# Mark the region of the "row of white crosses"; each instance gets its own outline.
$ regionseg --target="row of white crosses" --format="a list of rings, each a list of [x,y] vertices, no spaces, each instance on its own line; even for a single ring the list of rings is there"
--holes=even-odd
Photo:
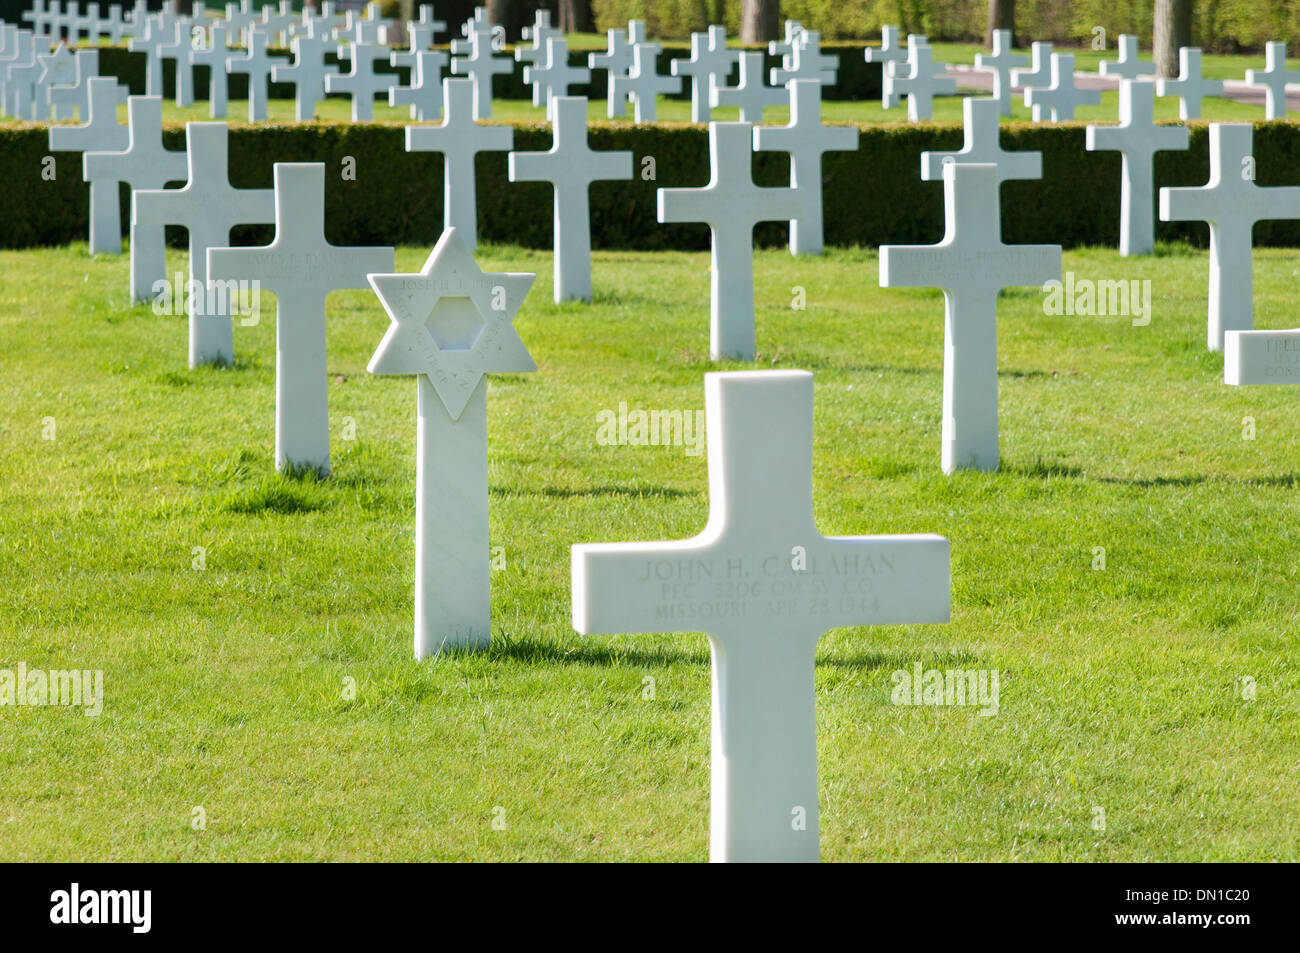
[[[249,120],[255,122],[267,119],[270,81],[295,85],[295,118],[301,122],[314,118],[317,105],[331,92],[350,94],[354,120],[371,119],[375,98],[410,107],[413,119],[435,119],[440,111],[441,75],[447,55],[427,49],[445,24],[435,19],[431,5],[420,7],[420,19],[406,24],[410,48],[391,52],[380,40],[391,34],[391,23],[378,15],[378,4],[370,4],[364,16],[354,10],[339,18],[327,2],[320,14],[307,9],[300,18],[284,0],[279,7],[264,7],[259,19],[249,9],[228,6],[226,19],[203,25],[201,18],[173,18],[165,12],[147,16],[142,34],[131,41],[130,49],[146,55],[146,90],[149,95],[162,95],[162,61],[175,61],[177,105],[190,106],[194,99],[193,67],[209,67],[209,111],[213,119],[227,116],[229,74],[245,74],[248,78]],[[411,85],[400,87],[398,74],[377,72],[375,65],[380,62],[411,68]],[[273,43],[286,43],[292,47],[293,61],[288,63],[268,51]],[[324,58],[331,49],[352,63],[346,75]],[[226,53],[238,35],[246,46],[244,52]],[[207,39],[202,46],[196,42],[201,35]]]
[[[1201,68],[1201,50],[1193,47],[1184,47],[1179,50],[1180,73],[1177,79],[1154,79],[1156,96],[1176,96],[1179,100],[1180,118],[1184,120],[1200,118],[1203,98],[1223,95],[1223,81],[1204,79]],[[1103,61],[1099,68],[1100,75],[1120,78],[1121,84],[1127,80],[1149,80],[1154,78],[1154,64],[1138,59],[1138,37],[1131,35],[1120,35],[1118,39],[1118,58],[1113,61]]]
[[[786,21],[787,40],[770,44],[769,53],[783,55],[783,65],[766,72],[763,52],[728,49],[725,27],[716,25],[691,36],[690,57],[671,60],[668,75],[659,74],[657,64],[663,46],[647,41],[644,21],[631,20],[626,33],[609,29],[606,52],[588,54],[589,69],[604,69],[608,76],[607,115],[611,118],[625,117],[628,102],[633,102],[635,123],[654,122],[657,116],[657,96],[680,94],[684,78],[690,81],[692,123],[709,123],[714,108],[737,107],[742,122],[760,123],[764,110],[789,103],[788,85],[797,80],[810,80],[832,87],[837,79],[838,56],[821,53],[819,33],[803,30],[795,21]],[[571,82],[584,82],[586,78],[566,73]],[[739,72],[736,86],[728,84],[733,71]],[[545,100],[535,94],[534,103],[542,106]],[[521,59],[526,51],[515,52]]]
[[[80,61],[60,42],[56,44],[50,37],[9,25],[0,25],[0,114],[28,120],[47,121],[53,114],[57,118],[67,118],[69,112],[68,93],[55,91],[76,84],[79,70],[93,71],[94,58],[84,58]]]
[[[115,44],[142,32],[147,9],[143,0],[137,0],[133,7],[127,11],[120,3],[87,3],[83,11],[75,0],[61,6],[57,0],[34,0],[32,8],[23,13],[22,19],[30,24],[33,32],[57,38],[64,37],[71,45],[83,41],[93,44],[103,39]],[[195,4],[199,9],[203,4]]]
[[[1030,64],[1026,68],[1024,55],[1013,53],[1011,31],[994,30],[992,54],[976,54],[975,66],[993,73],[993,94],[1004,115],[1011,115],[1012,89],[1019,86],[1035,121],[1070,121],[1079,106],[1100,104],[1100,90],[1079,88],[1075,82],[1073,54],[1054,53],[1050,42],[1032,43]],[[899,43],[899,28],[887,25],[882,28],[882,44],[865,50],[865,61],[882,64],[882,107],[893,108],[903,94],[908,96],[909,120],[930,119],[933,96],[954,92],[954,80],[946,75],[946,66],[924,51],[928,41],[922,35],[909,35],[906,47]],[[1100,63],[1100,75],[1130,80],[1149,78],[1155,82],[1157,96],[1176,96],[1180,102],[1180,117],[1186,119],[1200,118],[1202,99],[1223,94],[1223,81],[1205,79],[1201,73],[1201,51],[1191,46],[1179,49],[1180,74],[1177,79],[1154,79],[1154,65],[1139,59],[1137,36],[1120,35],[1117,59]],[[1277,41],[1266,44],[1266,69],[1246,71],[1246,83],[1264,89],[1266,97],[1266,115],[1269,120],[1286,117],[1286,84],[1300,81],[1300,73],[1286,69],[1286,44]],[[790,37],[783,43],[770,45],[773,53],[790,46]]]
[[[1183,120],[1200,118],[1202,100],[1208,96],[1223,96],[1223,81],[1206,79],[1202,75],[1201,50],[1194,47],[1182,47],[1179,52],[1179,75],[1177,79],[1154,79],[1157,96],[1177,96],[1180,101],[1180,116]],[[1270,41],[1265,46],[1265,70],[1246,70],[1245,85],[1261,88],[1265,94],[1265,114],[1267,120],[1284,119],[1287,113],[1287,84],[1300,83],[1300,72],[1289,70],[1286,65],[1286,42]],[[1118,39],[1119,54],[1117,60],[1101,62],[1100,70],[1101,75],[1132,79],[1153,77],[1155,65],[1138,59],[1138,41],[1136,36],[1122,34]]]
[[[90,180],[116,177],[132,186],[132,220],[131,233],[133,298],[145,298],[158,289],[144,284],[155,274],[162,280],[163,228],[169,224],[188,230],[190,271],[187,297],[190,366],[233,363],[233,282],[249,282],[276,295],[277,325],[275,462],[278,470],[330,472],[325,322],[325,299],[332,290],[366,287],[366,274],[393,269],[393,248],[331,246],[324,238],[324,165],[317,163],[275,163],[273,189],[234,189],[229,182],[227,125],[219,122],[186,123],[186,152],[173,152],[161,148],[160,100],[153,97],[130,97],[129,149],[120,153],[87,153],[85,161]],[[228,248],[231,229],[241,225],[275,224],[274,240],[265,247]],[[148,261],[155,270],[137,276],[137,261]],[[180,189],[163,189],[164,184],[185,181]]]
[[[882,108],[893,109],[904,95],[908,100],[908,116],[910,121],[929,120],[932,116],[934,96],[955,93],[956,79],[946,76],[946,65],[935,61],[926,36],[919,34],[908,34],[906,47],[900,44],[898,27],[885,25],[882,29],[882,43],[880,47],[869,47],[864,52],[865,62],[880,63],[882,70]]]

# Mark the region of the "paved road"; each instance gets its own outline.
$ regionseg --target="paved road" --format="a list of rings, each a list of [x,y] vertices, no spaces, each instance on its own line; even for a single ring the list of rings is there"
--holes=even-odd
[[[992,91],[993,71],[972,66],[947,64],[947,74],[956,77],[959,86],[979,90]],[[1247,104],[1256,105],[1263,109],[1265,102],[1265,91],[1262,87],[1250,86],[1241,80],[1225,80],[1224,85],[1224,98]],[[1117,90],[1120,78],[1100,75],[1096,73],[1076,71],[1074,75],[1076,86],[1088,89]],[[1287,103],[1289,111],[1300,111],[1300,85],[1290,84],[1287,88]],[[1020,98],[1023,87],[1015,86],[1012,91],[1015,97]]]

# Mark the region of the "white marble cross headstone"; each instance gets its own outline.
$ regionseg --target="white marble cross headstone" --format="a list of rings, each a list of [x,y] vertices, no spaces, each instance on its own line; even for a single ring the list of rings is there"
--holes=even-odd
[[[246,44],[248,32],[258,18],[258,12],[253,9],[252,0],[240,0],[239,4],[227,3],[225,9],[226,26],[229,34],[227,39],[231,45],[242,43]]]
[[[100,7],[98,3],[87,3],[81,16],[77,18],[76,25],[79,34],[85,38],[86,42],[92,45],[97,44],[99,36],[100,12]]]
[[[0,77],[3,81],[3,96],[4,110],[9,115],[19,119],[35,119],[40,113],[35,98],[36,79],[42,70],[37,55],[47,55],[49,37],[36,36],[24,30],[18,30],[13,36],[13,56],[7,56],[0,64]]]
[[[437,34],[446,32],[448,22],[436,19],[435,8],[433,4],[421,4],[419,8],[417,25],[430,29],[431,42],[436,38]]]
[[[751,124],[710,122],[709,129],[711,178],[706,187],[658,189],[658,222],[706,222],[711,228],[711,294],[710,353],[713,358],[755,359],[755,325],[753,271],[753,227],[761,221],[791,221],[804,212],[804,200],[799,191],[790,187],[762,188],[755,186],[752,179],[753,139]]]
[[[227,27],[219,22],[214,22],[208,32],[206,46],[191,50],[190,57],[193,66],[206,66],[209,71],[208,97],[210,118],[221,119],[226,117],[228,112]]]
[[[467,42],[469,49],[468,55],[454,55],[452,61],[452,74],[469,76],[473,86],[473,106],[475,119],[490,119],[492,114],[493,88],[493,75],[507,75],[513,72],[513,64],[510,59],[493,55],[490,30],[486,33],[476,29],[472,31]],[[454,48],[452,53],[460,53],[459,49]]]
[[[1033,180],[1042,178],[1042,156],[1040,151],[1003,151],[1000,142],[1000,108],[996,99],[968,97],[963,100],[963,148],[956,152],[925,151],[921,156],[921,178],[925,181],[942,181],[944,167],[950,163],[994,165],[997,170],[996,178],[999,183],[1006,180]]]
[[[61,7],[59,0],[52,0],[43,17],[41,22],[33,24],[32,32],[42,35],[46,35],[54,39],[61,37],[67,14]]]
[[[70,118],[74,115],[82,121],[86,121],[89,104],[89,80],[98,76],[98,57],[99,53],[97,49],[80,49],[73,54],[73,79],[68,85],[53,85],[49,91],[49,102],[56,118]]]
[[[910,121],[928,120],[932,117],[933,99],[936,95],[956,92],[956,78],[946,76],[946,64],[933,62],[933,49],[927,44],[909,43],[906,75],[898,65],[884,80],[891,99],[904,95],[908,96],[908,115]]]
[[[880,287],[940,287],[945,296],[945,328],[941,463],[945,474],[959,469],[996,470],[999,462],[996,300],[1002,287],[1038,285],[1061,276],[1061,247],[1057,245],[1007,245],[1002,242],[998,168],[992,165],[952,163],[943,166],[946,226],[944,240],[932,246],[883,246],[879,249]]]
[[[96,29],[99,35],[107,38],[111,46],[120,46],[127,32],[128,26],[124,18],[121,4],[109,4],[107,8],[107,14],[102,17]]]
[[[248,42],[246,52],[242,55],[228,55],[227,60],[227,71],[231,74],[241,73],[248,75],[248,90],[249,122],[265,121],[268,116],[269,93],[268,82],[275,65],[284,61],[278,56],[272,57],[267,52],[268,34],[257,25],[248,29]]]
[[[188,172],[186,152],[165,150],[162,138],[162,98],[155,96],[131,96],[128,100],[128,146],[121,152],[88,152],[83,155],[83,177],[94,187],[98,184],[116,194],[117,184],[124,181],[132,191],[165,188],[168,183],[184,181]],[[148,301],[154,297],[156,284],[166,279],[164,230],[162,226],[138,225],[130,225],[130,295],[133,302]]]
[[[447,64],[447,54],[441,51],[420,51],[411,70],[410,86],[393,86],[389,93],[389,105],[396,107],[405,105],[410,107],[411,118],[420,121],[430,121],[440,118],[443,108],[443,71]],[[395,52],[393,56],[394,61],[399,54]]]
[[[128,37],[142,36],[145,31],[147,22],[150,16],[147,0],[134,0],[128,19]]]
[[[536,277],[527,273],[483,273],[453,229],[446,229],[420,272],[413,274],[369,274],[369,280],[392,322],[367,368],[371,374],[417,375],[418,382],[418,418],[414,651],[416,659],[425,659],[446,649],[487,649],[491,633],[486,374],[533,372],[537,368],[512,323]]]
[[[231,229],[240,225],[275,223],[275,197],[272,189],[236,189],[230,185],[228,170],[228,130],[225,122],[188,122],[186,127],[189,180],[183,188],[174,190],[143,190],[133,193],[133,224],[185,227],[189,240],[189,282],[186,290],[189,338],[189,366],[193,368],[210,364],[230,366],[234,361],[231,299],[239,298],[235,293],[211,294],[207,276],[207,249],[229,247]]]
[[[583,97],[557,97],[552,100],[553,146],[548,152],[511,152],[508,157],[508,174],[511,182],[541,181],[550,182],[554,185],[554,299],[557,303],[568,300],[590,301],[592,296],[589,188],[593,182],[632,179],[634,158],[630,151],[592,151],[587,144],[587,99]]]
[[[66,42],[70,45],[75,45],[80,42],[84,20],[81,15],[78,0],[70,0],[67,5],[66,10],[61,22]]]
[[[820,31],[802,30],[795,40],[788,65],[771,69],[771,82],[773,86],[783,87],[791,81],[799,79],[810,79],[818,81],[828,88],[833,87],[837,81],[839,57],[834,54],[822,54],[820,47]]]
[[[1025,105],[1031,107],[1034,122],[1044,122],[1049,114],[1052,123],[1073,120],[1076,108],[1085,105],[1099,105],[1101,101],[1101,90],[1085,89],[1075,85],[1074,70],[1074,55],[1053,53],[1051,57],[1051,81],[1049,86],[1026,88],[1024,94]]]
[[[992,99],[998,103],[1000,114],[1008,116],[1012,115],[1012,82],[1011,78],[1014,68],[1022,66],[1028,62],[1026,55],[1013,53],[1013,38],[1011,30],[999,29],[993,31],[991,54],[976,53],[975,66],[993,72]]]
[[[304,7],[301,20],[290,27],[290,41],[299,36],[314,36],[327,43],[337,42],[337,32],[340,27],[346,26],[346,16],[337,13],[334,3],[324,0],[316,10]]]
[[[537,9],[534,14],[534,18],[531,26],[526,25],[521,28],[521,35],[524,40],[535,39],[540,35],[544,37],[546,31],[551,31],[552,35],[563,32],[553,29],[551,11],[547,9]]]
[[[394,270],[394,250],[390,247],[339,247],[326,242],[324,226],[325,165],[318,163],[276,163],[274,167],[275,237],[270,245],[247,248],[209,248],[207,272],[210,281],[253,280],[276,295],[276,469],[327,475],[330,469],[326,345],[326,297],[333,290],[367,287],[367,274]]]
[[[48,121],[51,117],[52,108],[56,102],[53,92],[58,86],[65,86],[76,81],[77,62],[75,57],[65,44],[60,43],[53,51],[37,55],[36,60],[37,69],[33,85],[33,109],[32,118],[38,121]],[[61,108],[53,118],[59,119],[70,118],[66,113],[71,111]]]
[[[375,98],[381,98],[387,103],[390,89],[397,84],[399,76],[394,73],[375,71],[376,64],[389,62],[391,52],[388,47],[361,43],[353,43],[346,48],[351,64],[348,73],[330,73],[325,76],[325,89],[327,93],[342,93],[352,97],[352,122],[368,122],[373,120]],[[343,58],[345,50],[341,47],[338,54]]]
[[[51,126],[49,133],[49,146],[52,151],[65,151],[119,153],[129,148],[130,142],[128,126],[117,121],[117,105],[127,101],[127,87],[119,85],[115,77],[94,77],[88,80],[88,105],[83,114],[84,122],[77,126]],[[120,254],[122,249],[120,207],[117,179],[87,179],[90,183],[89,212],[89,254]]]
[[[1153,76],[1155,72],[1155,65],[1139,59],[1137,36],[1123,34],[1118,37],[1118,58],[1114,61],[1101,61],[1099,71],[1100,75],[1118,77],[1125,79],[1135,80],[1145,76]]]
[[[435,31],[432,25],[410,21],[406,25],[408,48],[404,50],[394,50],[391,55],[390,64],[395,67],[403,67],[414,70],[419,52],[429,51],[432,46]]]
[[[822,156],[829,151],[856,151],[860,134],[856,127],[845,125],[828,126],[821,123],[821,103],[822,83],[813,79],[791,80],[788,87],[790,102],[790,120],[787,126],[767,126],[754,129],[754,142],[756,151],[784,151],[790,154],[791,185],[803,199],[803,210],[790,223],[790,251],[794,254],[821,254],[823,250],[823,203]]]
[[[1266,100],[1266,120],[1285,119],[1287,112],[1286,85],[1292,82],[1300,82],[1300,72],[1291,71],[1286,68],[1286,42],[1270,41],[1266,43],[1266,69],[1262,71],[1254,70],[1246,70],[1245,81],[1248,85],[1262,86],[1265,90]]]
[[[144,22],[143,31],[136,33],[128,43],[128,49],[132,52],[143,52],[146,57],[146,94],[150,96],[163,96],[163,73],[160,49],[172,39],[170,28],[165,28],[159,18],[147,17]]]
[[[327,37],[329,32],[328,22],[321,18],[314,18],[308,24],[306,33],[295,37],[291,42],[293,63],[273,66],[272,81],[278,83],[292,83],[295,87],[295,120],[301,122],[315,119],[317,105],[325,100],[325,85],[327,77],[337,74],[339,68],[337,64],[326,63],[325,56],[332,43]]]
[[[681,92],[682,82],[680,77],[662,75],[657,72],[657,57],[662,48],[658,43],[638,42],[633,45],[633,62],[628,75],[624,77],[610,75],[610,79],[616,95],[626,99],[630,96],[634,104],[634,122],[638,124],[657,121],[657,96]]]
[[[292,0],[280,0],[278,9],[268,5],[262,7],[262,15],[256,26],[268,34],[268,43],[282,47],[288,45],[288,32],[291,26],[297,22],[298,18],[293,9]]]
[[[1180,118],[1184,120],[1201,118],[1202,98],[1209,96],[1223,96],[1223,84],[1222,80],[1210,80],[1203,78],[1201,67],[1201,50],[1197,48],[1183,47],[1179,50],[1180,70],[1179,77],[1173,80],[1161,78],[1156,79],[1156,91],[1159,96],[1177,96],[1180,103]]]
[[[545,106],[549,116],[549,105],[553,98],[568,96],[570,85],[589,83],[591,75],[589,67],[570,65],[567,43],[563,37],[551,37],[546,42],[546,56],[535,64],[524,67],[524,81],[532,85],[534,106]]]
[[[356,43],[379,45],[382,41],[383,22],[376,17],[376,8],[372,4],[364,13],[355,9],[346,11],[346,26],[336,30],[336,39],[341,46]]]
[[[18,63],[24,62],[30,57],[34,64],[34,47],[32,31],[0,21],[0,115],[14,115],[11,106],[11,92],[7,84],[7,77],[10,67]]]
[[[472,113],[475,94],[472,79],[444,79],[444,114],[442,123],[435,126],[406,126],[406,152],[429,151],[442,153],[444,157],[444,228],[456,228],[460,239],[471,252],[477,247],[477,219],[475,158],[477,153],[487,151],[508,151],[513,148],[513,128],[509,126],[489,126],[476,123]]]
[[[690,540],[574,545],[571,554],[573,626],[582,635],[705,630],[713,658],[710,857],[715,862],[815,862],[820,858],[814,679],[816,643],[827,630],[837,627],[948,622],[951,616],[950,542],[937,534],[823,537],[814,520],[812,479],[814,396],[812,373],[794,370],[705,374],[710,516],[703,532]]]
[[[908,51],[899,41],[900,32],[898,27],[885,24],[882,28],[882,42],[880,47],[869,47],[864,50],[865,61],[869,63],[877,63],[881,64],[882,108],[892,108],[894,101],[889,92],[889,87],[885,81],[892,68],[902,69],[907,61]]]
[[[803,31],[802,23],[796,20],[786,19],[784,22],[782,39],[770,41],[768,45],[768,55],[781,57],[783,67],[787,68],[791,67],[794,47]]]
[[[716,108],[733,106],[739,108],[740,121],[753,124],[762,123],[764,109],[788,104],[789,95],[783,87],[765,85],[764,54],[760,51],[745,51],[740,53],[738,82],[736,86],[714,85],[711,92],[711,107]]]
[[[602,53],[589,53],[588,64],[592,70],[603,69],[607,71],[607,114],[609,118],[618,118],[626,115],[627,96],[618,94],[614,80],[618,77],[626,77],[630,71],[633,63],[633,52],[623,31],[611,28],[607,33],[607,50]]]
[[[161,61],[172,60],[175,65],[174,81],[176,105],[181,108],[192,106],[194,101],[193,46],[189,21],[177,21],[168,28],[165,41],[157,48],[158,56]]]
[[[464,22],[460,27],[461,36],[467,38],[472,43],[476,35],[487,41],[491,40],[492,28],[488,7],[479,4],[474,9],[472,18]],[[450,45],[452,54],[455,55],[462,52],[469,52],[471,48],[468,44],[460,40],[453,39]]]
[[[47,0],[33,0],[32,6],[21,14],[21,21],[29,24],[32,31],[38,33],[46,32],[53,11],[47,4]],[[50,0],[56,8],[58,0]]]
[[[517,45],[514,50],[514,57],[517,62],[527,65],[540,66],[547,60],[547,41],[552,38],[564,38],[564,31],[552,27],[550,10],[538,9],[535,14],[533,27],[525,29],[524,39],[531,40],[531,45]]]
[[[1157,151],[1185,151],[1189,145],[1189,132],[1185,126],[1170,124],[1157,126],[1154,121],[1154,85],[1148,81],[1123,79],[1120,87],[1119,126],[1089,125],[1086,129],[1086,150],[1091,151],[1120,151],[1122,155],[1122,174],[1120,244],[1120,256],[1151,254],[1154,250],[1155,191],[1154,180],[1154,156]]]
[[[1051,81],[1051,63],[1053,46],[1052,42],[1032,42],[1031,47],[1029,69],[1021,68],[1011,70],[1011,86],[1027,89],[1033,87],[1047,87]]]
[[[1210,228],[1208,324],[1207,340],[1210,351],[1223,350],[1225,331],[1253,329],[1252,245],[1254,223],[1271,219],[1300,219],[1300,187],[1260,187],[1255,184],[1255,161],[1252,154],[1253,125],[1212,123],[1209,128],[1210,177],[1206,187],[1160,188],[1160,217],[1162,221],[1207,221]]]
[[[705,33],[691,33],[691,54],[689,59],[680,58],[670,61],[670,71],[673,76],[691,77],[691,122],[696,123],[710,122],[712,89],[725,85],[735,64],[739,61],[739,52],[726,47],[726,26],[710,26]]]

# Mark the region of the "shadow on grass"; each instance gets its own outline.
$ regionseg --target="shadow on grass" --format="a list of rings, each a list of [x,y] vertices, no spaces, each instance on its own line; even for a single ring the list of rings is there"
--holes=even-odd
[[[663,647],[643,648],[611,643],[602,637],[582,636],[574,635],[574,642],[562,644],[528,638],[515,639],[508,636],[494,636],[488,655],[490,659],[507,659],[530,663],[560,663],[607,667],[620,666],[664,667],[681,664],[708,665],[710,658],[707,642],[701,639],[698,649],[684,650]]]
[[[1176,487],[1197,486],[1210,483],[1219,483],[1227,485],[1293,488],[1300,487],[1300,473],[1293,472],[1288,474],[1243,478],[1197,474],[1174,477],[1131,478],[1105,477],[1097,478],[1099,482],[1140,487],[1161,487],[1172,486]]]
[[[698,493],[660,486],[638,486],[605,485],[593,487],[578,488],[556,487],[543,487],[539,489],[520,489],[513,487],[492,486],[490,492],[495,495],[509,497],[540,497],[560,499],[612,496],[621,496],[633,498],[652,498],[673,499],[698,496]]]
[[[606,667],[615,666],[664,667],[683,664],[705,666],[712,664],[708,640],[701,635],[695,647],[684,649],[662,647],[644,648],[608,642],[603,636],[575,636],[573,642],[563,644],[523,637],[495,636],[487,655],[489,660],[506,659],[532,664],[555,663]],[[927,668],[953,668],[970,667],[981,663],[981,657],[965,649],[907,649],[885,650],[866,648],[858,649],[840,644],[817,652],[817,666],[857,670],[910,670],[918,660]],[[451,650],[447,656],[476,655],[473,651]],[[873,630],[863,629],[862,634]]]
[[[999,471],[1011,475],[1042,479],[1080,479],[1086,477],[1086,473],[1082,468],[1059,463],[1053,463],[1039,459],[1028,465],[1003,463]]]
[[[782,360],[785,367],[812,371],[821,370],[830,370],[851,373],[874,374],[895,374],[925,376],[937,376],[942,374],[942,367],[905,367],[881,364],[856,364],[840,362],[825,356],[811,356],[800,354],[784,356]]]
[[[1250,477],[1233,477],[1203,474],[1189,474],[1178,476],[1133,477],[1107,476],[1090,477],[1081,467],[1040,461],[1027,465],[1003,463],[998,471],[1003,474],[1041,479],[1071,479],[1090,480],[1103,484],[1141,488],[1190,487],[1216,483],[1227,485],[1293,488],[1300,487],[1300,473],[1294,472],[1270,476]]]

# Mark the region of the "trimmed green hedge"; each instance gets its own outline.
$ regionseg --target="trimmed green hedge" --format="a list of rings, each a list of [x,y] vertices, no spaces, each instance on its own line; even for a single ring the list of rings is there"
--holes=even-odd
[[[330,241],[340,244],[433,244],[442,226],[442,158],[434,153],[405,153],[402,124],[321,122],[232,128],[230,176],[236,187],[271,187],[275,161],[320,161],[327,164],[327,222]],[[865,124],[856,153],[828,153],[824,160],[826,241],[835,246],[936,242],[943,231],[942,184],[918,179],[922,150],[959,148],[962,130],[951,124]],[[1117,245],[1119,224],[1120,155],[1084,151],[1084,124],[1055,125],[1016,124],[1003,129],[1004,147],[1041,150],[1044,160],[1044,180],[1005,183],[1002,192],[1005,241],[1070,245]],[[709,178],[706,130],[685,123],[648,126],[596,123],[589,128],[594,149],[627,149],[635,153],[636,180],[594,184],[591,190],[593,244],[603,249],[707,249],[708,227],[694,224],[659,225],[656,220],[656,188],[702,186]],[[17,248],[86,239],[88,190],[82,182],[80,154],[55,153],[55,179],[41,177],[48,146],[47,126],[28,123],[0,127],[0,246]],[[508,183],[506,153],[484,153],[478,161],[480,235],[487,239],[546,249],[552,244],[551,189],[545,183]],[[1294,184],[1300,180],[1300,123],[1274,122],[1256,124],[1255,147],[1260,185]],[[1193,123],[1190,151],[1157,154],[1157,185],[1200,185],[1208,181],[1207,124]],[[789,159],[782,153],[755,154],[754,180],[773,187],[787,181]],[[1300,222],[1266,222],[1255,228],[1259,244],[1300,246]],[[549,127],[542,123],[515,123],[515,147],[522,152],[549,149]],[[1208,228],[1200,222],[1157,225],[1157,237],[1208,241]],[[772,222],[755,229],[758,243],[777,246],[785,241],[786,225]],[[183,149],[184,127],[172,123],[165,132],[168,148]],[[356,158],[356,181],[342,180],[343,157]],[[655,181],[641,178],[644,158],[654,157]],[[269,239],[269,228],[248,230],[247,240]]]

